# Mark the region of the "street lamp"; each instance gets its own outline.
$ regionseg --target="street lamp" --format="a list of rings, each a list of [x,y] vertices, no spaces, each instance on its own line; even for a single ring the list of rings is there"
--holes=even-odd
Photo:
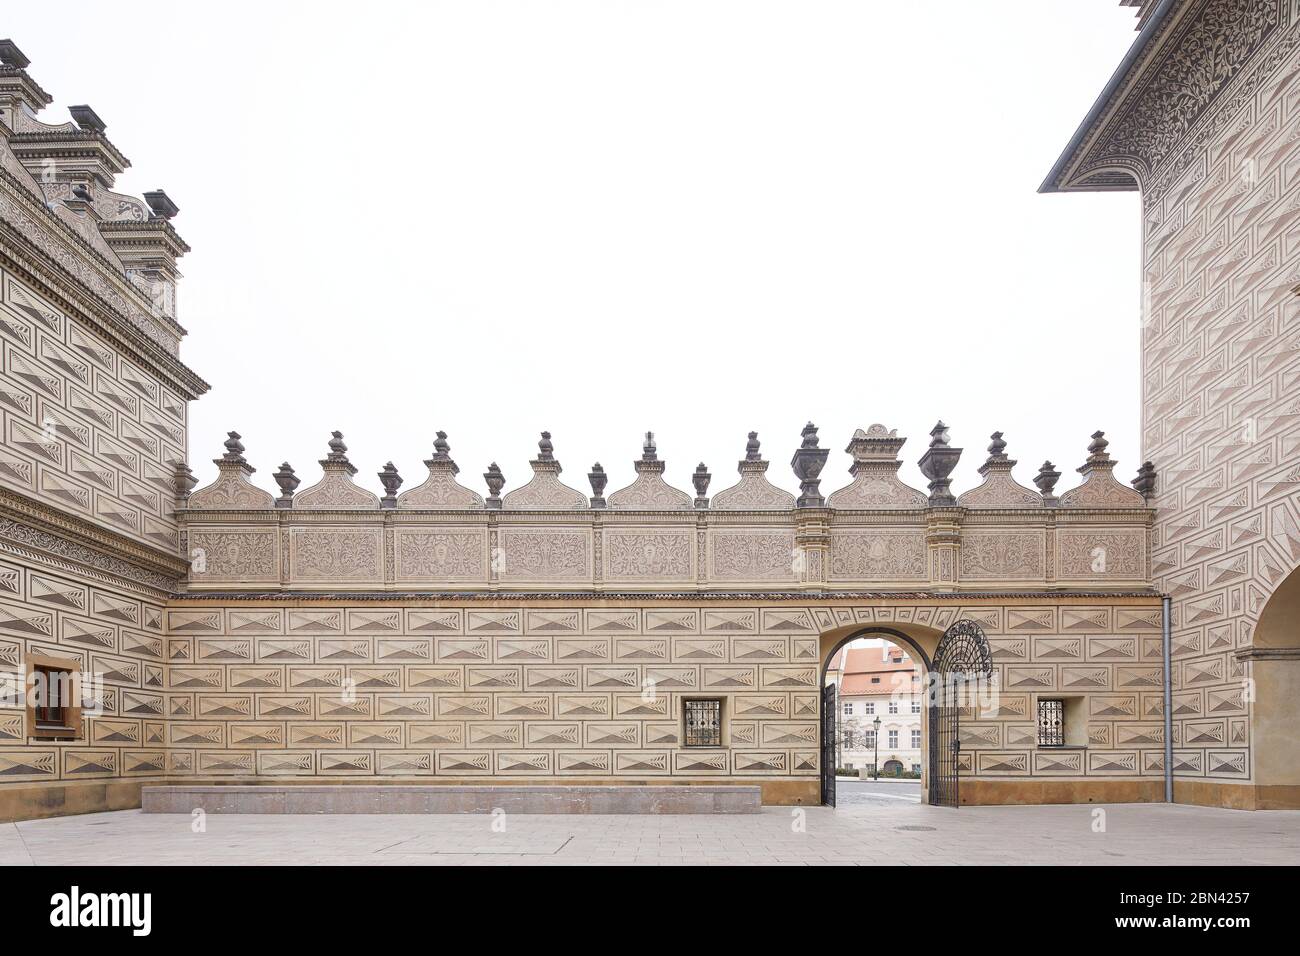
[[[873,779],[878,782],[879,774],[878,752],[879,750],[879,730],[881,722],[881,718],[877,715],[873,721],[874,731],[873,738],[875,750],[873,761]]]

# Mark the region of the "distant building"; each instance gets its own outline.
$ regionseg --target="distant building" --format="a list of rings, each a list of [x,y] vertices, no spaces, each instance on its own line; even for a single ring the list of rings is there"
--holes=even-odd
[[[919,774],[922,769],[922,684],[920,667],[904,650],[891,644],[881,646],[844,648],[835,655],[827,669],[826,682],[837,685],[836,768],[873,771],[878,754],[881,775]]]

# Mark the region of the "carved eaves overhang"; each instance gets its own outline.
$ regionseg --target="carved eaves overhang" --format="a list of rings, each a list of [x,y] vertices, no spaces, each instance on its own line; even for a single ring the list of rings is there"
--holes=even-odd
[[[151,305],[118,268],[56,218],[8,170],[0,169],[0,259],[59,307],[78,314],[92,330],[133,359],[148,368],[188,401],[200,397],[210,386],[177,358],[177,341],[185,334],[181,325],[151,309]]]
[[[178,591],[188,570],[187,564],[177,556],[154,549],[96,524],[64,513],[35,500],[0,487],[0,552],[38,561],[62,570],[142,591],[156,598],[167,598]]]
[[[1296,46],[1294,0],[1161,0],[1148,11],[1140,33],[1042,185],[1039,192],[1141,190],[1145,193],[1162,191],[1162,186],[1183,173],[1199,152],[1197,148],[1245,103],[1242,95],[1283,64]],[[1211,109],[1227,96],[1235,105],[1227,109]],[[1262,69],[1246,70],[1248,64],[1259,61]]]

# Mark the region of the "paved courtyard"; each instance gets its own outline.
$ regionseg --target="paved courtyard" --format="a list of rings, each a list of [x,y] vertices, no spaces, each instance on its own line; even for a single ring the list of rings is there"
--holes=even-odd
[[[749,864],[815,865],[960,864],[1300,864],[1300,811],[1246,812],[1162,805],[933,808],[897,798],[871,805],[799,810],[769,808],[754,816],[489,816],[340,815],[336,816],[207,815],[205,832],[193,832],[191,816],[124,811],[0,825],[0,865],[110,864],[351,864],[418,865]],[[1104,832],[1094,832],[1099,810],[1104,810]]]

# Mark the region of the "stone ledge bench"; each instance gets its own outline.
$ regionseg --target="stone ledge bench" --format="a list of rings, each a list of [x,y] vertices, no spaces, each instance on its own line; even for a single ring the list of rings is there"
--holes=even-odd
[[[146,786],[142,788],[142,810],[147,813],[191,813],[197,809],[213,813],[254,814],[448,814],[505,812],[527,814],[718,814],[759,813],[762,807],[760,786],[564,786],[386,785],[290,786],[233,784],[214,786]]]

